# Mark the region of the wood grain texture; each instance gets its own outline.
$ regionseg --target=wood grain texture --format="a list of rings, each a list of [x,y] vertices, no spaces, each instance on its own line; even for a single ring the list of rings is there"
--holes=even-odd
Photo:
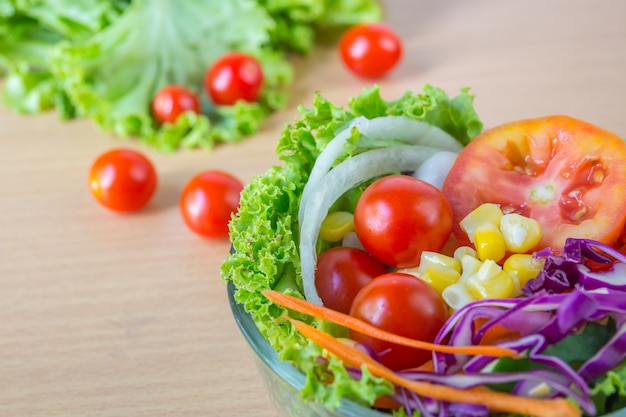
[[[296,105],[310,103],[316,90],[340,105],[372,83],[358,79],[345,71],[333,47],[318,48],[311,56],[294,59],[297,73],[288,108],[272,116],[261,133],[240,144],[221,146],[212,151],[182,151],[173,155],[162,155],[133,141],[102,133],[88,120],[61,122],[55,113],[25,117],[0,108],[0,411],[0,417],[189,416],[276,416],[248,350],[231,316],[218,268],[229,248],[228,242],[203,240],[187,231],[178,212],[178,196],[187,180],[203,169],[214,168],[232,171],[245,182],[278,162],[273,152],[280,130],[297,116]],[[626,4],[620,0],[596,2],[580,0],[502,2],[493,0],[447,2],[439,1],[389,0],[385,2],[386,19],[403,37],[406,49],[402,63],[388,78],[379,81],[383,96],[393,99],[408,90],[420,90],[425,83],[435,84],[453,94],[467,85],[476,96],[476,107],[487,127],[511,120],[556,113],[572,115],[626,136],[624,94],[626,90],[626,28],[623,24]],[[155,198],[143,212],[121,216],[107,211],[94,202],[87,188],[87,172],[92,160],[100,153],[121,145],[145,151],[156,166],[161,180]]]

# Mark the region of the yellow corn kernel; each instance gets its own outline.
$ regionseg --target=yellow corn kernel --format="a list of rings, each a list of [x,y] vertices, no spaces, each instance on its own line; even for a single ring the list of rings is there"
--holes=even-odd
[[[477,299],[502,298],[509,298],[514,296],[514,283],[512,278],[502,270],[498,275],[489,280],[484,281],[476,279],[470,279],[466,284],[471,295]]]
[[[472,302],[477,300],[469,291],[466,285],[460,282],[457,282],[445,288],[442,293],[442,297],[451,310],[455,311]]]
[[[457,248],[456,248],[454,252],[453,257],[460,262],[463,257],[463,256],[468,255],[474,258],[477,258],[477,253],[475,249],[469,246],[461,246]]]
[[[477,273],[481,266],[482,266],[482,262],[475,257],[470,255],[464,255],[461,259],[461,274],[460,281],[465,281],[469,277]]]
[[[496,264],[490,264],[491,261],[486,260],[478,273],[471,276],[465,284],[471,295],[477,299],[500,298],[508,298],[513,297],[515,288],[513,279]]]
[[[320,238],[329,242],[337,242],[343,239],[346,234],[354,230],[354,221],[352,213],[344,211],[337,211],[329,214],[326,217],[322,222],[319,234]]]
[[[500,208],[500,207],[495,204],[489,203],[484,203],[473,210],[462,219],[459,224],[462,229],[468,236],[470,242],[474,243],[475,235],[475,229],[480,226],[486,223],[490,223],[499,228],[500,226],[500,220],[504,214]]]
[[[478,279],[484,281],[492,279],[502,271],[502,267],[493,260],[485,260],[480,266],[473,276]]]
[[[474,243],[479,259],[484,261],[488,259],[490,260],[499,261],[504,258],[506,251],[506,246],[504,238],[498,227],[491,223],[487,222],[477,227],[474,231]]]
[[[460,274],[461,270],[461,264],[458,260],[454,258],[437,252],[431,251],[424,251],[421,253],[419,266],[417,270],[418,273],[422,273],[430,268],[435,265],[442,266],[452,269],[456,271]]]
[[[501,220],[500,227],[507,249],[512,252],[517,253],[525,253],[529,251],[539,243],[542,233],[540,224],[534,219],[514,213],[510,213],[503,216]]]
[[[544,261],[536,258],[530,254],[513,254],[503,263],[503,270],[513,278],[519,289],[523,288],[529,280],[535,278],[543,268],[544,264]]]
[[[419,275],[419,278],[426,282],[441,295],[445,288],[457,282],[460,277],[460,272],[452,268],[439,264],[434,264]]]

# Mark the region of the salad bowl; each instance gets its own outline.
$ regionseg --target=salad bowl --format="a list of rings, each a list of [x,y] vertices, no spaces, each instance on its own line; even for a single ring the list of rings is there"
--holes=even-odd
[[[227,286],[232,313],[253,354],[258,369],[280,416],[391,416],[389,410],[369,407],[375,400],[403,407],[410,416],[417,409],[426,415],[518,417],[524,415],[559,417],[582,415],[581,410],[598,417],[626,417],[624,388],[623,343],[626,338],[625,288],[626,253],[596,240],[577,237],[581,233],[565,234],[562,227],[544,235],[553,238],[555,243],[533,244],[521,254],[539,245],[538,257],[543,259],[541,276],[517,287],[519,297],[515,296],[512,276],[510,295],[488,295],[458,306],[437,334],[434,344],[445,343],[454,353],[433,352],[433,366],[451,370],[445,373],[409,369],[418,365],[404,365],[398,374],[376,362],[374,346],[344,343],[346,327],[355,330],[355,324],[317,307],[322,304],[315,283],[317,256],[330,248],[355,245],[347,240],[350,230],[335,238],[321,236],[322,222],[335,212],[354,213],[373,183],[394,177],[415,182],[434,173],[446,181],[441,189],[449,201],[457,200],[456,209],[466,207],[474,191],[445,189],[452,171],[481,146],[493,152],[513,149],[510,157],[519,162],[517,147],[491,143],[494,130],[484,135],[467,89],[453,99],[436,87],[426,86],[423,94],[408,93],[397,101],[384,101],[375,86],[352,99],[345,110],[316,95],[312,110],[301,110],[302,118],[285,128],[275,150],[285,166],[275,166],[251,180],[241,193],[241,203],[229,226],[232,250],[219,271]],[[523,133],[514,139],[523,141],[525,132],[551,135],[567,127],[572,133],[557,138],[589,143],[587,132],[596,131],[604,140],[590,140],[600,155],[625,146],[621,138],[564,115],[516,122],[503,127],[507,138],[510,129]],[[487,331],[506,322],[505,328],[520,333],[499,335],[499,346],[481,346]],[[626,174],[626,164],[613,162],[605,171],[617,185]],[[615,214],[618,235],[626,220],[623,211]],[[467,269],[483,270],[481,260],[466,254],[472,260]],[[481,275],[468,272],[464,279],[488,279]],[[408,240],[395,235],[386,241],[403,243]],[[513,359],[495,362],[493,357],[503,355]],[[471,188],[467,178],[451,175]],[[522,176],[531,171],[508,170]],[[417,253],[400,248],[393,253]],[[626,195],[626,188],[616,187],[615,191]],[[490,205],[500,211],[496,197]],[[382,285],[378,274],[371,283]],[[438,155],[451,155],[455,158],[437,159]],[[393,260],[384,264],[402,268]],[[484,318],[490,324],[475,325]],[[402,279],[411,286],[417,281]],[[480,386],[494,386],[481,392]]]

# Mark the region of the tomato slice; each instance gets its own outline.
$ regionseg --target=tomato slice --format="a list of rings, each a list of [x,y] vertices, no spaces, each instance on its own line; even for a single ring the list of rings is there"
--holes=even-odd
[[[484,132],[469,143],[455,161],[443,185],[443,192],[452,207],[454,219],[453,233],[463,244],[469,241],[459,226],[459,221],[473,209],[486,202],[498,204],[506,212],[515,212],[535,219],[542,225],[542,238],[536,249],[549,247],[559,254],[567,237],[589,238],[613,245],[626,223],[626,211],[623,206],[626,199],[626,142],[617,135],[586,122],[566,116],[556,115],[516,121],[498,126]]]

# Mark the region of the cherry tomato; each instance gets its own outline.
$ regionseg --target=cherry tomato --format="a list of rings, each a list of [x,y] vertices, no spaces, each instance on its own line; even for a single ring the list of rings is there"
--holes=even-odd
[[[179,204],[182,216],[187,226],[196,233],[204,237],[213,238],[227,238],[229,233],[228,224],[232,215],[238,208],[243,185],[240,180],[230,174],[217,170],[208,170],[193,177],[186,185],[182,192]]]
[[[253,102],[257,100],[259,96],[263,82],[264,76],[261,66],[255,58],[249,55],[237,52],[233,52],[225,55],[216,61],[206,73],[204,80],[205,90],[214,103],[218,105],[232,105],[240,100],[244,100],[248,102]]]
[[[166,123],[164,122],[174,123],[181,114],[187,111],[192,111],[196,113],[200,113],[200,101],[197,95],[192,91],[184,87],[176,85],[169,85],[160,90],[155,96],[152,103],[152,108],[153,114],[159,123]]]
[[[99,156],[92,164],[89,174],[89,184],[92,195],[104,206],[115,211],[126,212],[136,211],[146,205],[154,193],[157,183],[157,175],[154,167],[150,160],[140,153],[130,149],[114,149]]]
[[[367,187],[357,202],[354,214],[355,231],[364,248],[383,263],[398,268],[410,267],[418,265],[422,251],[440,251],[447,242],[452,230],[452,211],[442,192],[435,187],[423,181],[407,175],[391,175],[378,180]]]
[[[388,272],[387,267],[369,254],[361,249],[350,247],[336,247],[325,251],[319,256],[315,276],[316,289],[325,306],[343,313],[349,313],[352,302],[358,291],[366,284],[377,276]]]
[[[356,75],[367,78],[376,78],[381,77],[387,73],[396,66],[402,55],[402,44],[397,34],[385,25],[367,23],[354,26],[345,33],[340,40],[339,49],[341,57],[346,67]]]
[[[542,227],[542,237],[536,249],[548,247],[559,254],[567,237],[589,238],[613,245],[626,223],[626,213],[622,202],[626,201],[626,142],[616,135],[586,122],[565,116],[558,115],[510,122],[483,132],[461,151],[444,182],[443,191],[452,206],[455,223],[454,234],[459,241],[466,243],[468,239],[458,225],[459,221],[480,204],[488,202],[498,204],[506,212],[514,212],[536,219]]]
[[[416,277],[403,273],[392,272],[377,277],[363,287],[357,294],[352,304],[350,315],[365,321],[381,329],[403,336],[432,343],[449,316],[447,306],[440,295],[428,284]],[[417,349],[375,339],[357,332],[352,331],[349,336],[358,342],[369,344],[379,356],[380,362],[391,369],[398,370],[416,367],[431,359],[432,355],[430,351]]]

